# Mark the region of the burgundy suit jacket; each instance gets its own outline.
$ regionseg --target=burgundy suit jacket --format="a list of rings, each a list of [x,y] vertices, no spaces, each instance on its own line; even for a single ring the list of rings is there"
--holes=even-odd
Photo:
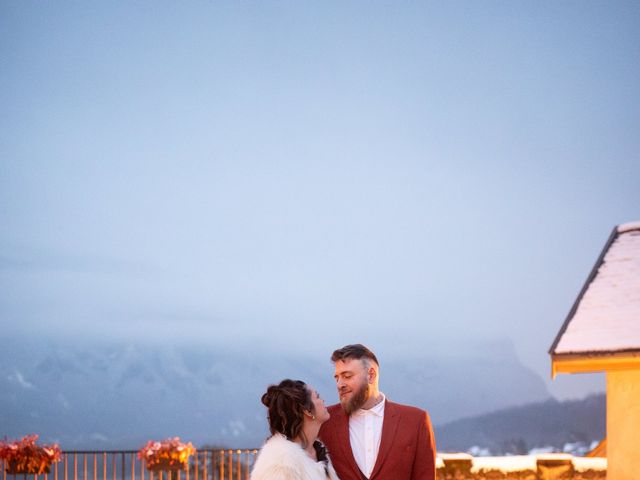
[[[435,458],[436,450],[434,437],[428,412],[417,408],[386,401],[379,452],[370,477],[371,480],[436,480]],[[319,436],[327,448],[332,463],[341,480],[362,480],[366,478],[357,465],[351,449],[349,433],[349,419],[339,403],[328,408],[331,418],[322,425]]]

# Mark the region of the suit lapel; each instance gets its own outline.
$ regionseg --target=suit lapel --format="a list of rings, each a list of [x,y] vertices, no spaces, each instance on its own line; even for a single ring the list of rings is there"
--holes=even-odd
[[[359,468],[356,462],[351,448],[349,426],[349,418],[340,407],[337,419],[338,420],[337,424],[338,438],[342,440],[341,445],[341,449],[346,458],[348,464],[351,470],[361,476]]]
[[[387,457],[391,452],[399,421],[398,411],[393,403],[386,401],[382,429],[380,446],[374,467],[371,474],[370,478],[375,478]]]

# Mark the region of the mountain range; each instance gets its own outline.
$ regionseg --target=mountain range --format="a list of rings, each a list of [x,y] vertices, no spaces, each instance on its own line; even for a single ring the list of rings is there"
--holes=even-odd
[[[316,388],[329,404],[337,400],[329,358],[310,355],[274,353],[235,346],[181,345],[165,346],[137,343],[5,338],[0,353],[0,435],[13,438],[30,433],[39,433],[42,441],[58,441],[63,449],[134,449],[149,440],[177,436],[199,445],[247,448],[259,446],[267,436],[266,413],[259,400],[268,385],[287,377],[301,379]],[[505,342],[449,355],[432,355],[428,352],[384,359],[381,366],[381,390],[392,400],[428,409],[439,436],[439,445],[456,447],[488,441],[474,423],[464,424],[472,417],[534,402],[553,402],[541,378],[520,363],[512,347]],[[469,443],[460,441],[465,435],[465,425],[476,430],[468,434]]]
[[[597,394],[578,400],[568,400],[561,402],[551,399],[522,406],[506,408],[498,411],[453,421],[436,427],[436,435],[439,451],[461,452],[470,451],[484,451],[493,455],[526,454],[535,449],[542,450],[557,451],[582,449],[589,450],[588,446],[604,438],[606,430],[606,398],[604,394]]]

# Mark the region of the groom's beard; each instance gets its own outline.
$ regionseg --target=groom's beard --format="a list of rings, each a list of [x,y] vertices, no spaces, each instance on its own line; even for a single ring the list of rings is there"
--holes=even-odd
[[[360,386],[353,394],[349,399],[341,399],[341,402],[343,409],[348,416],[362,407],[366,401],[368,397],[368,384],[365,380]]]

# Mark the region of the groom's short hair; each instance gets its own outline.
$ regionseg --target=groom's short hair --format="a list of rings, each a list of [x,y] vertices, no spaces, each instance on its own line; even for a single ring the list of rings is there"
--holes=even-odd
[[[355,359],[359,359],[372,360],[376,365],[380,365],[374,353],[367,347],[361,344],[350,344],[334,351],[331,357],[331,361],[334,363],[340,360]]]

